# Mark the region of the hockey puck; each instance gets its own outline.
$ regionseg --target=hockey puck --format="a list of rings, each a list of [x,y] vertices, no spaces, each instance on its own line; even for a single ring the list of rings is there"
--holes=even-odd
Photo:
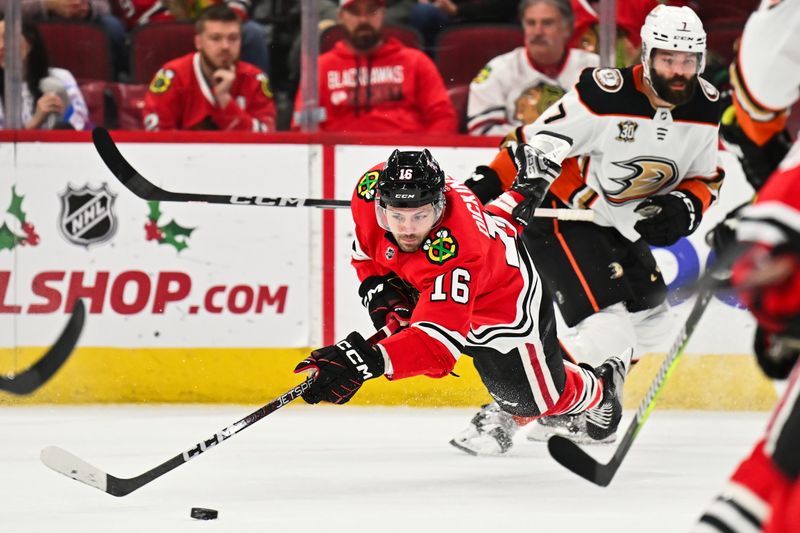
[[[190,514],[192,518],[200,520],[212,520],[217,519],[218,515],[218,511],[213,509],[205,508],[192,508]]]

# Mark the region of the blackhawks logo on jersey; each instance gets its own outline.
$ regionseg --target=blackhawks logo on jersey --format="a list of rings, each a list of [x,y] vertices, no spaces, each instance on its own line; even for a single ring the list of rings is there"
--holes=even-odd
[[[491,73],[491,67],[487,65],[476,75],[472,81],[477,84],[486,81]]]
[[[375,170],[366,173],[362,176],[357,185],[356,190],[359,197],[366,201],[373,201],[375,198],[375,189],[380,175],[380,171]]]
[[[157,94],[165,93],[171,86],[172,81],[175,75],[174,71],[170,69],[160,69],[156,74],[149,87],[150,92]]]
[[[457,256],[458,248],[458,242],[447,228],[442,227],[437,230],[432,237],[428,237],[422,244],[422,249],[426,252],[426,256],[429,261],[436,265],[442,265],[447,261]]]

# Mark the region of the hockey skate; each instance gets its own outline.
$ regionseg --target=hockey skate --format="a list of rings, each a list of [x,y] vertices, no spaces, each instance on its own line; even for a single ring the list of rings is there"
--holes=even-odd
[[[611,357],[595,369],[595,375],[604,382],[603,395],[599,404],[595,407],[586,411],[586,429],[588,436],[597,441],[602,441],[615,435],[618,426],[622,417],[622,397],[624,381],[626,374],[626,366],[619,357]]]
[[[468,428],[460,433],[450,441],[451,445],[471,455],[487,455],[496,456],[505,455],[513,445],[513,436],[519,428],[512,416],[504,411],[495,403],[483,405],[481,409],[472,419]]]
[[[616,433],[612,433],[607,437],[600,440],[596,440],[590,437],[587,432],[587,426],[585,413],[570,415],[555,415],[538,418],[532,425],[526,436],[527,440],[538,442],[545,442],[554,435],[558,435],[571,440],[579,444],[600,444],[611,443],[616,440]]]

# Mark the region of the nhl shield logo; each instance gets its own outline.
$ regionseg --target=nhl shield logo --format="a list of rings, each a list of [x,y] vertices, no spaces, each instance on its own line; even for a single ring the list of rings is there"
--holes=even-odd
[[[64,237],[69,241],[78,245],[87,246],[104,242],[108,240],[115,234],[117,227],[116,215],[113,211],[114,203],[116,196],[108,188],[104,182],[99,188],[93,189],[87,185],[81,188],[75,189],[68,185],[67,190],[60,195],[62,205],[59,223],[59,229]]]

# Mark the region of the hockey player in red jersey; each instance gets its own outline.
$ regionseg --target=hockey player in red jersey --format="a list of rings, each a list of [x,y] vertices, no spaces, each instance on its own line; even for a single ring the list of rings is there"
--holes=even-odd
[[[241,22],[237,14],[225,4],[215,4],[202,12],[197,21],[198,30],[195,40],[197,51],[166,63],[154,76],[145,99],[144,124],[147,131],[182,130],[210,130],[267,132],[275,130],[275,108],[267,76],[258,67],[239,60],[241,41]]]
[[[519,147],[520,186],[506,193],[486,208],[464,184],[447,179],[429,151],[394,151],[385,164],[376,165],[363,175],[355,188],[351,207],[356,227],[352,262],[362,283],[359,291],[377,329],[396,320],[409,326],[372,346],[356,332],[334,345],[321,348],[297,365],[296,372],[314,371],[316,379],[303,397],[308,402],[347,403],[365,380],[385,375],[393,381],[422,374],[436,379],[449,375],[462,352],[472,356],[477,371],[499,407],[482,413],[471,429],[454,440],[454,444],[472,454],[504,454],[511,448],[518,420],[549,414],[591,411],[590,435],[600,440],[615,429],[621,417],[621,398],[617,386],[624,373],[624,354],[612,354],[595,369],[564,362],[557,340],[552,302],[518,236],[519,227],[510,214],[528,192],[527,182],[550,181],[557,174],[526,146]],[[418,298],[402,288],[397,277],[418,291]]]
[[[700,77],[705,63],[706,38],[701,21],[690,8],[659,5],[651,11],[642,27],[642,64],[623,69],[603,68],[584,70],[575,87],[546,110],[534,123],[517,129],[517,138],[564,167],[545,199],[545,206],[594,210],[595,223],[531,219],[523,237],[570,330],[560,338],[576,361],[596,364],[599,353],[622,353],[626,347],[637,346],[637,355],[662,344],[670,332],[665,282],[649,246],[669,246],[696,230],[706,209],[716,200],[723,176],[718,161],[719,94],[713,86]],[[481,179],[468,182],[483,200],[494,197],[514,180],[513,160],[502,150]],[[532,426],[529,438],[542,441],[555,433],[586,442],[581,416],[542,419]]]
[[[737,239],[746,250],[734,265],[731,281],[758,322],[753,348],[761,368],[772,379],[788,379],[787,387],[770,419],[765,433],[748,456],[736,469],[722,493],[708,507],[695,527],[693,533],[794,533],[800,530],[800,344],[800,145],[796,142],[760,191],[756,201],[739,212],[736,230]],[[764,169],[771,161],[753,147],[766,145],[784,130],[789,109],[800,97],[800,61],[795,53],[800,22],[800,3],[796,0],[772,0],[763,2],[746,24],[736,62],[732,67],[737,124],[746,136],[738,139],[754,145],[740,154],[745,158],[756,156],[757,162],[745,161],[744,167],[758,170],[747,177],[757,189]]]

